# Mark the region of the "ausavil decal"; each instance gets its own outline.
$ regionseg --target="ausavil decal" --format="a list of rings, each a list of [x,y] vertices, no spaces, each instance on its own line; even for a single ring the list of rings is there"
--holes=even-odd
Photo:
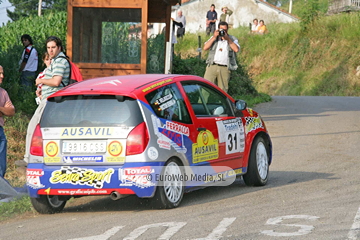
[[[53,171],[49,180],[53,184],[61,183],[62,184],[83,185],[87,185],[96,188],[102,188],[104,183],[110,183],[111,175],[114,173],[114,169],[110,168],[104,171],[99,171],[97,172],[92,169],[86,169],[84,168],[63,166],[60,170]]]
[[[164,125],[161,123],[160,119],[156,117],[153,115],[151,115],[155,135],[159,137],[158,138],[157,142],[160,148],[163,148],[169,150],[171,149],[170,145],[171,146],[178,152],[184,153],[188,152],[184,144],[184,135],[189,136],[189,129],[188,127],[167,121]]]
[[[63,157],[63,162],[65,163],[82,162],[103,162],[103,156],[66,156],[68,157]]]
[[[143,89],[142,92],[146,92],[156,87],[160,86],[164,84],[172,81],[172,79],[166,79],[168,80],[164,80],[160,82],[154,84],[148,87]]]
[[[27,169],[26,174],[27,186],[32,187],[30,188],[36,189],[43,188],[44,186],[40,181],[40,177],[44,175],[44,171],[41,169]]]
[[[139,167],[129,168],[119,169],[119,179],[122,183],[121,182],[120,186],[136,186],[140,188],[147,188],[153,186],[155,186],[155,183],[151,181],[148,175],[153,173],[155,171],[150,166],[146,166],[144,167]]]
[[[259,128],[263,128],[263,125],[261,120],[260,117],[245,117],[246,123],[246,128],[245,126],[246,133],[248,133]]]
[[[105,127],[82,127],[78,128],[66,128],[62,129],[60,136],[62,138],[69,138],[88,137],[111,137],[113,134],[114,130],[113,128]]]
[[[202,131],[198,134],[197,138],[197,142],[192,145],[193,163],[197,163],[206,161],[219,158],[218,157],[218,140],[214,138],[213,133],[208,130],[204,131]]]
[[[240,118],[235,118],[237,119],[230,119],[216,122],[219,136],[219,142],[221,143],[226,142],[226,154],[230,154],[238,152],[243,152],[245,147],[245,135],[244,128],[243,126]]]

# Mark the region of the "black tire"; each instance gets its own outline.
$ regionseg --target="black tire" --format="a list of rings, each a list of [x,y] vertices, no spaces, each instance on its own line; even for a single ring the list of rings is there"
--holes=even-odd
[[[31,202],[33,206],[36,211],[42,214],[52,214],[57,213],[62,211],[67,201],[65,200],[59,200],[59,196],[44,195],[40,195],[40,197],[38,198],[31,198]]]
[[[179,206],[182,200],[184,194],[185,186],[184,181],[178,180],[180,179],[176,180],[172,177],[166,178],[172,174],[179,176],[181,174],[182,177],[184,177],[184,174],[182,166],[176,159],[170,159],[165,165],[162,171],[162,178],[164,175],[163,181],[158,181],[158,184],[154,198],[152,200],[153,204],[156,208],[163,209],[168,209],[175,208]]]
[[[256,137],[252,145],[248,164],[247,173],[243,175],[243,179],[246,185],[251,186],[263,186],[267,184],[269,172],[269,159],[270,153],[268,145],[262,137]]]

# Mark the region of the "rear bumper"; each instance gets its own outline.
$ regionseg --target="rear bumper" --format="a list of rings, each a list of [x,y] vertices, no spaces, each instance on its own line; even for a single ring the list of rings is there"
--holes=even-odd
[[[26,170],[28,192],[31,197],[36,198],[40,195],[52,195],[75,196],[110,195],[114,191],[124,195],[130,194],[134,194],[141,198],[153,196],[155,192],[157,183],[148,179],[147,175],[155,171],[156,167],[164,166],[164,162],[155,162],[153,163],[125,163],[124,165],[92,166],[77,165],[63,166],[52,166],[36,163],[29,163]]]

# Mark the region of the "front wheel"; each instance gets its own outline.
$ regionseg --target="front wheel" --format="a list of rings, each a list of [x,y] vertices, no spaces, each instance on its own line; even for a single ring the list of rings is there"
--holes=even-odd
[[[31,198],[31,202],[35,210],[42,214],[51,214],[61,212],[65,206],[65,205],[67,201],[65,200],[60,200],[59,197],[60,196],[43,195],[39,195],[41,196],[38,198]]]
[[[164,167],[161,175],[162,179],[158,183],[158,184],[154,198],[154,203],[157,208],[163,208],[167,209],[174,208],[178,206],[182,200],[184,193],[184,182],[183,180],[184,174],[180,164],[174,159],[170,159]]]
[[[250,154],[248,165],[247,173],[243,177],[245,184],[249,186],[265,186],[268,180],[269,168],[269,158],[270,154],[269,147],[265,141],[262,137],[257,137],[253,143]]]

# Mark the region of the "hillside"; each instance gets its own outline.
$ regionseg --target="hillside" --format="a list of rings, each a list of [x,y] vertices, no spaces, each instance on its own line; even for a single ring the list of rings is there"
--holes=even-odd
[[[238,56],[239,61],[252,77],[254,84],[258,91],[272,95],[301,95],[344,96],[360,96],[360,77],[356,76],[356,68],[360,65],[359,46],[357,42],[360,33],[360,29],[353,26],[358,26],[360,22],[360,13],[344,13],[336,15],[315,17],[306,23],[268,24],[269,34],[265,35],[253,35],[248,33],[248,28],[242,27],[230,30],[230,34],[238,37],[241,48],[241,52]],[[175,52],[185,58],[190,55],[196,55],[197,41],[197,36],[188,34],[183,41],[175,45]],[[205,35],[201,35],[204,43],[207,39]],[[202,53],[203,59],[206,54]]]

